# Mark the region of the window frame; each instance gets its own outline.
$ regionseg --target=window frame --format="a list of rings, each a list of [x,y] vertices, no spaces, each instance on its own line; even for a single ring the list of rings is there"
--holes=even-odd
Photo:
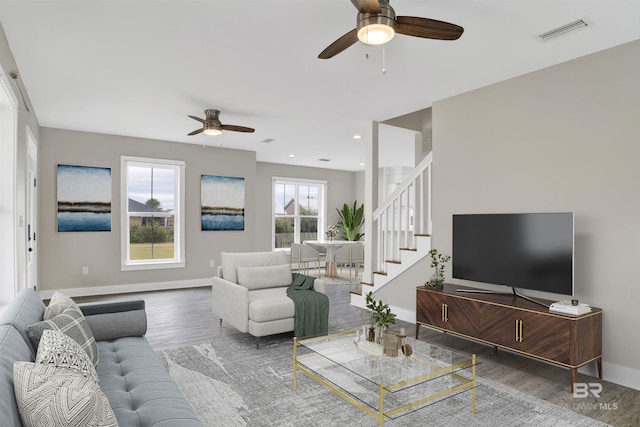
[[[186,165],[185,161],[141,157],[121,156],[121,271],[152,270],[159,269],[182,268],[186,267],[185,256],[185,173]],[[136,260],[130,260],[130,218],[128,198],[128,166],[170,169],[175,170],[174,197],[174,209],[172,213],[174,217],[174,257],[170,259]],[[152,216],[138,213],[134,216]]]
[[[318,203],[318,226],[316,239],[320,240],[322,231],[326,228],[327,218],[327,192],[328,182],[325,180],[318,180],[297,178],[281,177],[272,177],[272,213],[271,236],[271,248],[275,251],[289,251],[290,248],[276,248],[275,228],[276,218],[294,218],[294,239],[293,243],[300,243],[300,219],[312,216],[299,214],[299,203],[295,203],[295,215],[276,214],[276,185],[281,184],[287,184],[296,186],[294,192],[296,200],[299,200],[299,185],[319,186]]]

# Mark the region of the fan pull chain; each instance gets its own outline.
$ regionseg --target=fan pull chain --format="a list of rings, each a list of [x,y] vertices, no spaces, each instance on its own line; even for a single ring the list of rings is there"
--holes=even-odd
[[[384,46],[383,45],[382,52],[382,73],[383,75],[386,74],[386,50]]]

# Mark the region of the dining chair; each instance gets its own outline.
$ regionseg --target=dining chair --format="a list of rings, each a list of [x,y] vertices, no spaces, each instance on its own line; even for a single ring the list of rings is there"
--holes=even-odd
[[[318,273],[318,277],[320,274],[320,253],[315,249],[304,244],[292,243],[291,248],[290,264],[293,270],[293,264],[296,263],[298,271],[302,271],[303,274],[308,274],[311,264],[314,263]]]
[[[324,263],[323,260],[326,260],[327,254],[327,247],[323,245],[320,245],[312,243],[305,241],[304,244],[305,245],[317,250],[319,253],[321,261],[322,262]]]
[[[345,265],[349,267],[349,280],[352,281],[352,272],[355,271],[354,279],[358,279],[360,266],[364,264],[364,244],[355,244],[343,246],[337,249],[334,254],[334,258],[337,265],[340,265],[341,271]]]

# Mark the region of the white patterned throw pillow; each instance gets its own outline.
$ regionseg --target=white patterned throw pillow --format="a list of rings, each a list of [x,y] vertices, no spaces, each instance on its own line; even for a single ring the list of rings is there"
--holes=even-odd
[[[36,358],[36,363],[49,365],[66,368],[72,371],[78,372],[98,383],[99,379],[95,368],[87,353],[83,350],[77,342],[60,331],[50,330],[45,330],[42,335],[38,348]]]
[[[64,368],[30,362],[14,362],[14,390],[17,403],[22,422],[25,427],[118,427],[117,421],[107,398],[94,381],[79,374]]]

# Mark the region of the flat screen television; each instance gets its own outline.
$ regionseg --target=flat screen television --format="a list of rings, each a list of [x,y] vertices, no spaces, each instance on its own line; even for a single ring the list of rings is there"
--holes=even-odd
[[[574,213],[508,213],[506,214],[469,214],[453,215],[452,277],[472,281],[512,287],[513,293],[517,295],[516,288],[534,290],[565,295],[573,295],[574,231]]]

